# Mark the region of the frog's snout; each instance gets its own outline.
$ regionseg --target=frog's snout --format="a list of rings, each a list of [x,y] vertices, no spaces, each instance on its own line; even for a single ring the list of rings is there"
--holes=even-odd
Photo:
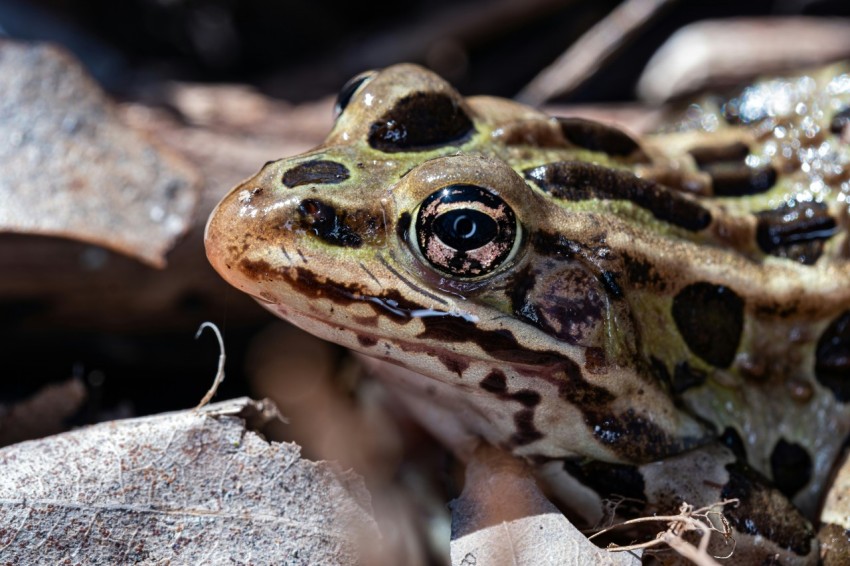
[[[206,225],[204,241],[207,257],[214,269],[230,284],[250,293],[256,282],[251,276],[252,268],[264,263],[270,266],[280,264],[280,259],[275,256],[275,250],[285,249],[286,243],[287,226],[293,225],[297,216],[297,200],[290,202],[286,199],[277,199],[255,178],[238,186],[225,196],[212,212]]]

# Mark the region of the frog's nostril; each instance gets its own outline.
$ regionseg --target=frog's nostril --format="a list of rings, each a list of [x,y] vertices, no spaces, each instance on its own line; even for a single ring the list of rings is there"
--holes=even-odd
[[[358,248],[362,245],[363,239],[359,233],[348,224],[347,215],[338,213],[333,206],[317,199],[305,199],[299,204],[298,211],[301,218],[302,227],[316,235],[324,242],[337,246]]]

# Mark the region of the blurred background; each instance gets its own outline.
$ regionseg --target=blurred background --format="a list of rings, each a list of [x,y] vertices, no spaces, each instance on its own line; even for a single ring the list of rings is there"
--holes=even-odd
[[[52,41],[68,47],[109,91],[122,92],[145,80],[170,80],[251,83],[267,94],[293,102],[312,100],[335,91],[346,79],[363,70],[406,60],[425,64],[452,81],[463,92],[513,96],[575,41],[622,3],[612,0],[449,0],[355,3],[326,0],[129,0],[118,3],[107,0],[3,0],[0,4],[0,33],[11,38]],[[620,101],[633,99],[635,82],[652,54],[677,30],[691,23],[705,19],[775,16],[849,16],[850,4],[841,0],[695,0],[677,1],[631,2],[654,14],[626,48],[606,63],[605,72],[570,96],[571,101]]]
[[[218,345],[211,335],[193,338],[201,321],[212,320],[223,330],[227,353],[226,378],[216,398],[272,396],[292,423],[271,434],[301,442],[308,457],[338,459],[388,483],[397,482],[422,454],[439,454],[426,465],[448,480],[441,487],[425,489],[415,474],[401,482],[435,498],[409,503],[445,517],[444,501],[454,493],[451,459],[434,447],[421,451],[428,438],[396,411],[382,390],[364,379],[359,364],[340,350],[301,335],[222,282],[207,264],[202,243],[203,226],[211,209],[228,189],[270,160],[300,152],[320,142],[331,125],[333,96],[346,79],[362,71],[403,61],[421,63],[448,78],[463,93],[516,97],[559,113],[585,113],[617,121],[636,131],[650,128],[659,108],[702,88],[725,88],[763,72],[832,60],[850,55],[850,4],[845,0],[591,0],[416,0],[392,3],[321,0],[0,0],[0,160],[0,443],[6,444],[104,420],[194,407],[211,384],[218,361]],[[134,155],[156,156],[158,173],[150,183],[135,168]],[[715,22],[664,52],[658,49],[693,23]],[[649,64],[665,71],[659,84],[637,87]],[[130,197],[114,200],[115,178]],[[735,42],[716,39],[724,31],[734,30]],[[100,125],[90,131],[78,124],[108,124],[110,137]],[[775,17],[792,27],[774,30]],[[67,53],[42,49],[45,44],[60,46]],[[163,217],[174,221],[163,230]]]

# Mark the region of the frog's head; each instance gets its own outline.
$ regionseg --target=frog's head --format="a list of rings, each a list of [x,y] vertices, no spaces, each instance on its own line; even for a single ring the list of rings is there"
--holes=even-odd
[[[682,447],[679,441],[661,442],[669,430],[693,439],[702,432],[696,424],[683,425],[660,389],[633,378],[635,353],[630,314],[611,264],[611,238],[629,238],[628,230],[615,230],[589,201],[598,182],[631,192],[636,177],[621,178],[598,165],[634,152],[637,145],[619,131],[578,121],[560,121],[508,100],[485,97],[463,98],[440,77],[413,65],[400,65],[354,78],[339,94],[336,123],[324,144],[305,154],[272,162],[225,197],[210,218],[206,233],[207,256],[219,274],[276,314],[318,336],[375,357],[385,359],[452,386],[462,397],[479,399],[489,423],[478,428],[494,442],[526,447],[544,437],[533,422],[547,423],[551,437],[565,443],[566,450],[608,459],[643,460]],[[629,397],[642,394],[648,408],[666,407],[650,418],[633,409]],[[658,215],[680,210],[641,191],[642,206],[658,204]],[[623,433],[627,428],[657,440],[654,444],[635,444]],[[550,196],[564,197],[573,186],[579,187],[568,207]],[[620,454],[608,452],[616,444]]]
[[[525,107],[499,99],[464,99],[447,82],[418,66],[402,65],[356,77],[341,90],[336,108],[338,116],[334,127],[324,144],[308,153],[270,163],[227,195],[210,218],[206,235],[207,255],[220,275],[280,316],[320,336],[373,355],[386,356],[385,339],[395,347],[407,340],[421,351],[425,335],[448,332],[459,335],[484,326],[505,331],[513,324],[512,277],[530,261],[530,237],[548,221],[547,200],[536,193],[494,148],[493,136],[503,136],[506,125],[534,123],[527,136],[560,136],[556,121]],[[524,332],[540,332],[530,326]]]
[[[206,233],[207,255],[215,268],[228,282],[248,293],[273,312],[319,336],[363,352],[414,367],[437,378],[460,377],[458,370],[476,360],[506,364],[542,365],[553,361],[539,352],[565,352],[577,364],[585,364],[584,346],[595,346],[591,357],[599,363],[600,340],[611,334],[603,328],[610,315],[609,294],[618,292],[594,262],[604,257],[604,231],[596,215],[565,210],[528,182],[536,165],[566,158],[579,159],[588,151],[568,142],[563,123],[512,101],[488,97],[462,98],[445,80],[415,65],[399,65],[353,78],[338,95],[336,124],[324,143],[308,153],[272,162],[225,197],[211,216]],[[426,355],[437,356],[445,363],[422,363]],[[605,351],[617,351],[607,342]]]

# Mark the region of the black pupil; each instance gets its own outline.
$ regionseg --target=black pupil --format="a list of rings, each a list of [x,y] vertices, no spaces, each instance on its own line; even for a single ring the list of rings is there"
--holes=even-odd
[[[459,251],[468,251],[482,247],[496,238],[498,229],[496,221],[486,214],[474,209],[455,209],[440,215],[434,222],[434,233],[445,244]]]

